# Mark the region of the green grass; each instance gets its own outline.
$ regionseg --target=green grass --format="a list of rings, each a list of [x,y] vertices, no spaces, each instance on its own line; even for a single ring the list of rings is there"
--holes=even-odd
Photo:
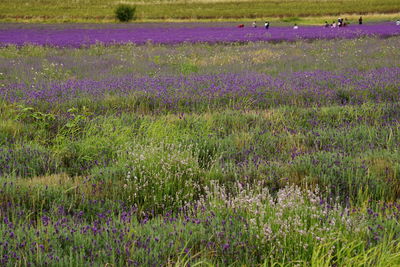
[[[136,15],[139,21],[154,20],[182,20],[250,19],[257,18],[262,19],[318,16],[317,17],[336,16],[345,14],[396,13],[400,12],[400,7],[397,0],[378,0],[360,1],[356,0],[334,1],[314,1],[304,0],[282,1],[221,1],[211,2],[201,1],[173,1],[169,2],[151,1],[141,2],[127,1],[137,6]],[[114,10],[119,2],[94,0],[86,1],[66,1],[60,2],[44,0],[36,1],[19,0],[17,1],[5,0],[0,3],[0,21],[31,21],[54,22],[114,22]],[[382,19],[386,16],[378,16]]]
[[[230,184],[241,177],[246,177],[254,182],[265,182],[276,191],[288,184],[295,184],[304,188],[318,186],[325,188],[326,193],[343,201],[347,199],[355,203],[362,203],[366,196],[358,194],[361,189],[369,199],[395,201],[400,195],[400,184],[397,178],[400,174],[400,157],[396,145],[399,141],[400,129],[380,124],[380,117],[399,109],[397,104],[393,106],[368,104],[356,108],[335,106],[319,108],[283,107],[266,111],[250,110],[245,112],[229,110],[200,114],[187,114],[183,121],[180,115],[141,116],[132,114],[96,116],[96,120],[90,120],[82,110],[77,110],[74,117],[68,120],[61,118],[48,121],[35,119],[31,116],[16,116],[16,122],[0,129],[0,136],[3,143],[0,158],[1,166],[10,165],[9,169],[2,169],[10,177],[34,177],[48,174],[67,173],[71,176],[80,175],[89,175],[112,185],[111,191],[103,191],[103,197],[115,200],[129,200],[145,209],[177,208],[185,202],[195,200],[200,192],[191,186],[195,184],[201,187],[216,179],[225,184]],[[126,189],[124,193],[115,194],[113,190],[125,184]],[[345,128],[341,126],[356,119],[360,122]],[[12,146],[6,141],[13,138],[18,141]],[[335,148],[331,152],[325,151],[332,143]],[[300,152],[298,156],[292,158],[293,152]],[[253,162],[252,158],[258,158],[259,162]],[[310,120],[320,126],[314,127]],[[368,148],[363,144],[368,144],[374,148]],[[7,165],[7,158],[13,160]],[[14,114],[22,114],[16,109]],[[131,199],[132,194],[137,198]]]

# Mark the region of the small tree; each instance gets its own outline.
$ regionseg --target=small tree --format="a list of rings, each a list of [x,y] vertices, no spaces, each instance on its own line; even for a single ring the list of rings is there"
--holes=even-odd
[[[122,4],[118,6],[117,7],[115,11],[115,15],[118,20],[122,22],[127,22],[133,19],[134,19],[134,15],[136,10],[136,7],[128,5]]]

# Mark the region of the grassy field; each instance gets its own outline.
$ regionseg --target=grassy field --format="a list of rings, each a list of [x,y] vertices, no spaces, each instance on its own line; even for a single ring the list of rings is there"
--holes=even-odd
[[[124,1],[137,5],[137,19],[141,21],[156,20],[173,20],[236,19],[252,19],[291,18],[292,21],[302,17],[316,16],[321,17],[332,16],[336,17],[345,14],[388,14],[398,13],[388,18],[394,19],[400,11],[400,6],[397,0],[373,0],[363,1],[355,0],[333,1],[316,1],[302,0],[280,1],[210,1],[192,1]],[[115,22],[113,11],[119,2],[113,1],[101,1],[97,0],[77,1],[68,0],[60,2],[48,0],[29,1],[25,0],[3,0],[0,4],[0,21],[6,21],[13,22],[17,21],[68,22]]]
[[[351,40],[331,40],[213,45],[206,44],[93,46],[86,48],[59,48],[32,46],[0,47],[0,266],[78,266],[99,265],[235,266],[399,266],[400,172],[400,107],[398,102],[400,79],[399,36],[384,39],[362,38]]]

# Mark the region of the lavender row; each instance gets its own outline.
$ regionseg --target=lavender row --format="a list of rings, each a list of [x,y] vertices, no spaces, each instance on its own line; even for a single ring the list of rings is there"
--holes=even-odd
[[[296,30],[291,27],[272,27],[267,30],[261,27],[257,28],[213,27],[157,27],[133,26],[129,28],[125,27],[107,28],[100,29],[83,27],[79,29],[75,27],[71,28],[32,27],[28,28],[20,28],[10,27],[10,29],[0,30],[0,45],[4,46],[13,44],[19,46],[30,44],[63,47],[80,47],[97,43],[112,44],[121,44],[125,43],[144,44],[148,42],[159,44],[177,44],[185,42],[194,43],[200,42],[215,43],[245,42],[264,41],[292,41],[302,39],[312,40],[317,39],[352,38],[356,38],[362,36],[377,36],[384,37],[400,35],[400,27],[392,23],[381,23],[383,24],[359,25],[350,25],[345,28],[327,28],[319,26],[303,26]]]
[[[106,79],[99,81],[89,79],[77,80],[70,80],[63,82],[39,82],[35,84],[20,83],[4,85],[0,89],[0,96],[10,102],[25,102],[31,104],[47,103],[54,105],[84,97],[94,100],[101,100],[108,96],[129,96],[144,97],[154,103],[171,108],[181,105],[189,107],[198,104],[248,103],[255,107],[264,107],[280,105],[295,104],[305,105],[310,104],[357,104],[367,102],[394,102],[400,99],[400,67],[383,68],[367,71],[350,70],[341,74],[325,71],[298,72],[286,74],[282,73],[276,77],[258,73],[229,73],[180,76],[165,76],[161,77],[135,76],[131,75]]]

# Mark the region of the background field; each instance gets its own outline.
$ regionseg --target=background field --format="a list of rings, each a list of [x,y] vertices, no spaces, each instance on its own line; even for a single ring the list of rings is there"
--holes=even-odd
[[[195,0],[191,1],[122,1],[126,3],[131,3],[137,5],[137,20],[148,20],[217,19],[249,19],[254,18],[269,19],[273,18],[292,22],[297,20],[301,17],[316,17],[337,16],[341,14],[385,14],[398,13],[391,16],[373,15],[371,19],[379,17],[381,19],[394,19],[400,11],[400,6],[398,0],[372,0],[364,1],[354,0],[332,1],[317,1],[301,0],[279,1],[268,0],[264,1],[212,1]],[[36,1],[18,0],[3,0],[0,4],[0,21],[33,21],[56,22],[81,22],[85,21],[98,22],[114,22],[113,10],[120,1],[98,0],[76,1],[64,1],[40,0]],[[311,19],[307,22],[322,22]]]

